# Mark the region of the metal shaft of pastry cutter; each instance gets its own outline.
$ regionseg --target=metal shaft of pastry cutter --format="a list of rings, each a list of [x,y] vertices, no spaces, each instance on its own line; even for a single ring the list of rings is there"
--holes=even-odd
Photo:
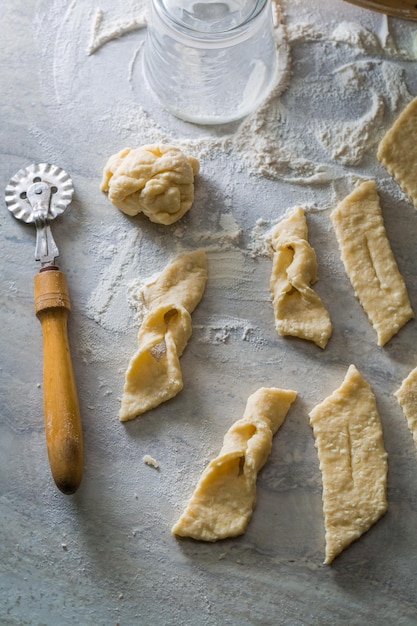
[[[44,416],[48,456],[52,474],[57,487],[65,494],[72,494],[77,490],[81,482],[83,473],[83,444],[81,420],[76,386],[67,332],[67,321],[70,310],[70,300],[65,276],[54,263],[59,253],[50,228],[49,221],[64,211],[71,200],[73,191],[71,179],[62,169],[46,164],[39,164],[19,171],[11,181],[6,189],[6,204],[15,217],[29,223],[35,223],[37,233],[35,257],[42,265],[40,272],[36,275],[34,285],[35,312],[42,325],[43,343]]]
[[[32,208],[33,218],[36,228],[36,238],[35,259],[41,262],[42,267],[49,265],[54,265],[56,259],[59,255],[59,251],[53,237],[48,216],[52,193],[51,186],[42,181],[33,183],[29,188],[27,192],[27,198]]]

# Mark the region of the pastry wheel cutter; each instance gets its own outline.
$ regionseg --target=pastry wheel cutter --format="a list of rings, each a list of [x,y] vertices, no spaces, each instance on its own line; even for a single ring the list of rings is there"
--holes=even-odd
[[[36,244],[35,257],[41,264],[41,269],[35,278],[34,287],[35,312],[42,325],[44,359],[43,368],[44,400],[44,415],[48,456],[53,478],[58,488],[65,494],[73,494],[80,485],[83,471],[83,445],[81,421],[77,393],[67,333],[67,321],[70,310],[70,303],[65,274],[60,271],[54,262],[60,253],[53,238],[49,222],[63,213],[71,201],[74,189],[71,179],[67,173],[57,166],[41,163],[19,170],[11,179],[5,190],[6,205],[15,218],[36,226]]]

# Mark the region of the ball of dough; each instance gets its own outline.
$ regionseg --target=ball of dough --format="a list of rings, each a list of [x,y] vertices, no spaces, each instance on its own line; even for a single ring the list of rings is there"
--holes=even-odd
[[[146,145],[136,149],[126,148],[110,157],[104,169],[101,190],[108,193],[109,198],[114,205],[126,214],[133,216],[142,212],[153,222],[169,225],[181,218],[191,208],[194,198],[194,176],[199,172],[199,163],[196,158],[188,157],[177,147],[170,145]]]

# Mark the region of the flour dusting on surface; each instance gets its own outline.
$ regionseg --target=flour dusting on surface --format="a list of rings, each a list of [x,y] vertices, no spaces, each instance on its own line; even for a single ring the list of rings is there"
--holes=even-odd
[[[415,613],[415,589],[410,575],[417,533],[397,533],[385,524],[338,563],[337,578],[320,565],[322,487],[312,433],[305,415],[335,388],[350,362],[358,365],[384,408],[394,407],[392,392],[415,364],[412,323],[382,352],[346,276],[328,213],[362,178],[376,178],[391,244],[410,291],[410,300],[417,302],[415,239],[417,214],[401,190],[376,160],[375,145],[417,90],[415,24],[368,11],[341,0],[284,0],[273,4],[281,70],[277,90],[246,120],[220,127],[190,125],[166,113],[143,81],[142,64],[146,32],[143,21],[145,1],[42,0],[35,3],[3,0],[11,28],[3,27],[4,121],[4,181],[30,158],[51,161],[67,169],[76,188],[71,209],[53,225],[71,295],[69,334],[85,435],[86,469],[81,492],[69,500],[55,491],[46,456],[41,394],[42,331],[33,313],[34,230],[4,216],[2,250],[3,372],[1,437],[7,471],[2,496],[3,525],[8,529],[2,551],[6,586],[4,613],[11,623],[187,624],[198,618],[202,626],[250,621],[269,623],[272,609],[305,623],[326,612],[336,622],[351,614],[353,597],[361,619],[373,621],[373,606],[382,606],[387,622],[408,622]],[[259,482],[258,508],[245,537],[218,546],[175,541],[169,531],[205,466],[217,454],[228,426],[241,417],[248,395],[262,386],[296,389],[299,397],[276,440]],[[175,399],[124,426],[116,419],[126,371],[136,346],[141,310],[141,281],[165,268],[170,259],[201,246],[208,251],[208,278],[204,296],[192,315],[192,336],[181,358],[184,387]],[[192,209],[170,229],[120,213],[100,190],[101,173],[109,156],[122,149],[161,141],[184,147],[201,162]],[[271,269],[270,230],[295,206],[308,212],[309,240],[317,255],[319,278],[316,289],[331,314],[335,331],[325,351],[300,339],[277,335],[269,285]],[[416,529],[415,458],[407,427],[388,413],[380,414],[395,467],[390,479],[402,513],[401,528]],[[359,590],[352,572],[358,563],[366,575]],[[396,563],[392,577],[385,563]]]
[[[125,330],[129,323],[126,301],[127,284],[126,277],[128,269],[136,265],[135,260],[142,233],[138,230],[132,229],[128,234],[120,233],[110,249],[106,242],[98,247],[97,251],[101,258],[111,261],[102,269],[98,285],[93,291],[87,304],[86,312],[89,317],[107,329],[119,332]],[[115,232],[113,229],[112,234],[114,239]]]
[[[70,3],[63,21],[57,14],[55,48],[65,48],[69,54],[53,56],[53,97],[67,112],[69,129],[73,107],[68,95],[81,101],[85,93],[71,90],[74,79],[93,80],[91,131],[106,139],[108,152],[90,157],[104,164],[109,154],[124,147],[135,147],[148,143],[173,143],[201,160],[203,178],[208,168],[240,173],[280,182],[300,189],[300,204],[307,205],[303,189],[345,188],[368,176],[360,170],[363,160],[374,150],[387,120],[411,99],[404,80],[404,71],[397,61],[405,55],[398,50],[387,19],[379,14],[366,27],[352,20],[324,19],[310,13],[301,2],[295,7],[287,3],[273,2],[274,22],[278,61],[277,84],[267,99],[247,118],[224,129],[194,126],[158,113],[142,79],[141,56],[147,22],[147,3],[142,0],[129,0],[121,9],[96,7],[85,14],[76,3]],[[239,207],[234,206],[233,195],[209,206],[212,213],[206,218],[199,208],[210,203],[211,193],[203,188],[190,221],[182,220],[159,235],[155,245],[142,250],[140,228],[128,223],[121,230],[103,229],[101,244],[94,247],[102,260],[96,284],[87,303],[87,315],[107,330],[121,333],[131,326],[133,311],[138,325],[141,319],[141,281],[159,245],[168,241],[171,253],[202,246],[218,260],[218,286],[237,284],[243,257],[262,257],[271,254],[266,231],[279,219],[259,212],[246,232],[239,217]],[[109,69],[109,75],[96,77],[91,72],[98,61],[116,68],[113,50],[121,40],[119,67],[124,62],[124,72]],[[52,159],[54,139],[33,128],[29,131],[37,136]],[[279,217],[295,200],[294,196],[279,201]],[[297,70],[298,65],[309,67],[307,80]],[[111,100],[106,94],[108,80],[113,83]]]
[[[263,104],[230,132],[224,133],[180,123],[184,133],[173,135],[171,127],[163,128],[156,120],[151,110],[128,99],[115,99],[109,111],[100,113],[99,106],[95,123],[121,139],[132,139],[132,134],[137,133],[137,145],[146,142],[171,142],[203,159],[231,153],[252,174],[302,185],[321,185],[345,175],[338,165],[359,165],[362,159],[375,145],[382,116],[395,111],[410,99],[399,69],[395,64],[396,59],[405,57],[396,49],[386,16],[375,17],[375,29],[367,28],[354,21],[305,20],[305,12],[294,10],[284,2],[285,15],[281,9],[281,3],[274,0],[273,5],[278,62],[277,85]],[[74,25],[71,37],[79,44],[87,22],[89,26],[87,53],[83,60],[77,45],[76,57],[55,59],[55,90],[59,101],[63,76],[71,77],[79,66],[85,66],[99,51],[104,53],[107,44],[127,33],[145,29],[147,21],[147,3],[142,0],[131,1],[123,5],[123,16],[97,8],[87,16],[77,15],[75,4],[71,9],[71,20],[59,26],[58,37],[69,39],[69,22]],[[318,69],[317,75],[311,74],[307,82],[293,79],[292,50],[294,46],[310,47],[308,52]],[[349,122],[325,129],[314,115],[314,104],[319,112],[333,103],[349,109]],[[134,96],[137,90],[142,90],[140,68],[142,39],[139,43],[133,41],[130,60],[126,61],[126,75]],[[326,48],[327,63],[335,69],[327,76],[320,71],[323,44]],[[310,102],[313,114],[308,116],[310,129],[305,127],[302,109]],[[322,160],[317,160],[318,151],[311,148],[321,146],[326,149]],[[363,100],[370,91],[372,95],[371,102]],[[299,125],[293,113],[299,109]]]
[[[371,95],[371,104],[369,110],[359,119],[345,122],[335,123],[330,126],[324,122],[317,132],[317,138],[322,145],[329,153],[334,160],[345,165],[359,165],[363,156],[370,148],[378,143],[378,129],[383,117],[384,109],[384,103],[382,98],[379,94],[375,93]]]
[[[111,41],[117,39],[123,35],[132,32],[145,28],[147,25],[147,11],[146,7],[139,7],[137,2],[133,8],[134,14],[129,17],[128,5],[125,2],[123,6],[125,13],[124,18],[121,19],[107,20],[104,12],[100,9],[96,9],[92,21],[91,37],[87,47],[87,54],[92,55],[103,46]]]
[[[223,316],[219,315],[208,319],[204,326],[196,324],[193,328],[196,332],[197,337],[196,341],[200,344],[217,344],[226,343],[233,338],[239,341],[245,341],[261,345],[262,341],[260,330],[251,321],[240,318]]]

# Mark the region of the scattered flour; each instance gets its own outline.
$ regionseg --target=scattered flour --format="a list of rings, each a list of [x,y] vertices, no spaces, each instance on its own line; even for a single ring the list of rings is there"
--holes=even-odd
[[[133,16],[125,15],[123,19],[107,20],[101,9],[96,9],[93,19],[92,24],[91,38],[87,47],[87,54],[92,55],[100,48],[107,43],[128,33],[145,28],[147,24],[147,11],[146,6],[140,7],[136,2]],[[124,11],[128,10],[125,2],[124,4]]]
[[[134,310],[137,315],[138,323],[141,324],[148,311],[143,297],[144,289],[147,284],[155,281],[159,273],[156,273],[144,279],[141,277],[135,279],[128,285],[127,292],[127,302],[130,308]]]
[[[251,233],[251,239],[248,246],[249,252],[252,258],[261,257],[267,257],[272,259],[274,252],[272,241],[272,235],[276,225],[286,217],[292,214],[294,210],[301,207],[306,214],[310,212],[317,212],[317,207],[310,204],[300,204],[293,207],[289,207],[278,219],[272,220],[266,220],[263,218],[258,219]]]
[[[227,213],[223,213],[220,217],[218,226],[219,230],[206,230],[194,229],[192,235],[192,240],[193,244],[203,247],[207,250],[225,250],[239,245],[242,235],[242,229],[236,222],[232,214]],[[175,236],[180,240],[187,237],[189,231],[181,225],[178,225],[173,231]]]
[[[338,165],[358,166],[366,153],[374,148],[381,135],[380,129],[384,113],[392,114],[411,99],[404,82],[403,69],[389,59],[375,61],[372,56],[381,55],[382,45],[380,36],[354,23],[343,22],[331,31],[319,28],[311,24],[297,24],[286,28],[280,21],[276,31],[279,52],[280,76],[276,88],[262,105],[240,125],[232,135],[219,138],[204,137],[199,139],[182,140],[183,148],[211,150],[220,149],[237,155],[243,165],[250,173],[302,185],[322,185],[347,175]],[[328,76],[321,75],[320,70],[309,81],[291,81],[291,61],[290,49],[295,43],[319,42],[332,43],[335,70]],[[312,101],[321,99],[317,106],[319,113],[325,106],[341,106],[349,121],[333,121],[331,127],[324,128],[322,120],[310,118],[311,131],[305,129],[305,117],[294,121],[294,111],[300,110],[300,103]],[[317,162],[315,158],[306,158],[308,144],[311,139],[324,149],[331,162]],[[343,48],[349,46],[351,62],[345,64],[347,55]],[[396,58],[400,55],[389,46],[386,51]],[[317,54],[322,55],[322,50],[317,47]],[[286,91],[290,80],[292,89]],[[316,63],[320,67],[318,55]],[[368,59],[358,58],[365,55]]]
[[[382,98],[377,92],[371,95],[371,107],[360,119],[352,120],[347,122],[333,123],[329,128],[328,124],[323,124],[318,130],[316,135],[321,144],[329,153],[334,160],[345,165],[359,165],[363,156],[369,149],[377,144],[379,140],[378,129],[383,117],[384,109],[384,103]]]
[[[142,295],[144,286],[155,279],[160,271],[155,271],[149,276],[143,276],[141,260],[148,253],[142,249],[143,235],[140,228],[129,229],[126,224],[126,230],[112,226],[107,231],[103,230],[103,241],[93,247],[96,254],[107,262],[101,273],[97,286],[93,291],[87,303],[86,315],[108,330],[122,332],[132,326],[132,317],[130,312],[134,311],[135,317],[134,324],[139,326],[147,312],[145,308]],[[220,287],[229,280],[235,283],[241,272],[241,257],[234,258],[233,252],[240,243],[242,232],[232,214],[224,213],[219,217],[219,230],[201,230],[197,228],[192,230],[192,241],[187,245],[187,228],[180,225],[169,231],[170,237],[176,238],[178,254],[195,247],[203,247],[208,251],[214,251],[219,257],[219,268],[217,272],[217,282]],[[108,244],[111,236],[112,243]]]
[[[137,105],[136,100],[114,99],[107,113],[97,112],[95,122],[104,131],[111,132],[122,142],[137,134],[141,142],[173,142],[201,159],[228,153],[252,174],[300,185],[323,185],[347,174],[341,165],[357,166],[365,154],[375,146],[382,114],[387,116],[410,99],[395,60],[416,58],[411,46],[406,52],[397,49],[386,16],[377,16],[368,29],[355,22],[321,18],[304,10],[292,9],[291,4],[274,0],[272,4],[279,66],[276,86],[263,104],[232,131],[225,132],[183,125],[184,133],[174,137],[172,127],[160,128],[152,113]],[[55,55],[53,72],[56,100],[61,102],[75,73],[88,73],[95,54],[104,52],[107,44],[132,32],[143,30],[147,25],[148,3],[144,0],[125,0],[122,12],[119,6],[104,10],[97,7],[88,16],[81,14],[76,3],[71,3],[63,21],[56,17],[56,48],[68,50],[69,54]],[[344,120],[350,120],[343,126],[325,129],[313,112],[322,112],[323,107],[340,105]],[[127,79],[134,92],[141,89],[141,76],[134,68],[139,65],[141,44],[133,40],[130,61],[126,62]],[[293,47],[309,48],[302,63],[311,62],[307,79],[295,79],[292,73]],[[333,70],[327,75],[322,72],[323,57]],[[324,3],[323,15],[328,8],[331,16],[331,3]],[[335,80],[338,87],[338,97],[334,98]],[[74,50],[68,48],[68,41],[72,41]],[[89,32],[85,32],[87,16]],[[305,122],[307,114],[309,122],[307,129]],[[374,94],[369,104],[369,93]]]
[[[260,217],[257,221],[251,233],[251,240],[248,247],[250,253],[253,258],[263,256],[272,258],[273,252],[269,242],[268,234],[272,229],[273,225],[272,223]],[[279,223],[277,219],[274,223]]]
[[[97,122],[104,133],[110,127],[120,139],[121,142],[131,138],[132,134],[136,134],[141,137],[141,144],[150,143],[168,143],[172,142],[172,138],[155,122],[151,116],[143,107],[136,105],[127,106],[126,102],[117,100],[113,103],[112,110],[98,117]],[[175,142],[177,146],[180,143]]]
[[[251,321],[236,317],[224,316],[213,316],[207,320],[204,326],[198,325],[193,326],[194,330],[197,331],[197,343],[202,344],[217,344],[226,343],[231,339],[236,339],[239,341],[246,341],[257,344],[262,344],[262,338],[259,329],[255,327]]]
[[[109,249],[107,242],[97,247],[97,252],[103,258],[110,258],[110,263],[103,269],[97,286],[93,291],[87,304],[86,310],[87,316],[94,320],[108,330],[122,331],[129,326],[129,317],[126,305],[126,294],[128,287],[128,270],[136,266],[135,257],[137,253],[142,235],[140,230],[132,229],[127,233],[116,233],[113,229],[112,234],[115,241]]]
[[[399,50],[390,29],[390,23],[385,16],[376,15],[367,28],[353,21],[338,21],[335,17],[323,20],[324,10],[332,4],[326,1],[322,16],[310,11],[307,3],[299,2],[296,8],[283,1],[285,16],[280,1],[274,0],[273,7],[279,69],[275,88],[261,106],[239,124],[225,130],[170,123],[164,116],[159,123],[153,110],[137,104],[136,94],[142,87],[139,69],[141,42],[132,38],[123,45],[127,73],[112,76],[112,81],[124,86],[127,78],[131,98],[125,98],[123,90],[109,102],[107,97],[102,98],[105,81],[97,83],[95,102],[91,102],[93,131],[104,137],[114,137],[123,148],[137,138],[138,143],[171,142],[203,160],[229,164],[251,174],[301,187],[334,188],[339,184],[351,184],[365,176],[359,168],[382,135],[384,127],[411,98],[404,81],[404,71],[398,61],[415,57],[415,52]],[[94,8],[86,15],[75,1],[70,3],[63,19],[59,12],[49,17],[55,50],[64,48],[68,54],[53,55],[53,94],[50,99],[71,114],[71,97],[82,99],[85,94],[73,91],[72,86],[88,79],[99,62],[112,63],[107,44],[135,31],[143,31],[147,22],[147,0],[126,0],[122,7]],[[118,236],[113,248],[100,245],[98,252],[105,262],[87,307],[88,315],[106,329],[121,332],[131,325],[132,308],[140,316],[141,235],[139,228],[128,230]],[[216,253],[243,247],[248,255],[245,234],[233,215],[234,207],[224,212],[226,199],[222,198],[222,210],[217,222],[192,221],[192,228],[180,222],[171,229],[170,236],[178,250],[201,246]],[[249,257],[269,255],[266,227],[258,221],[250,234]],[[227,283],[239,276],[241,257],[231,255],[220,270],[218,280]],[[33,128],[28,131],[37,136],[53,161],[54,136],[41,135]],[[249,337],[252,331],[243,324],[239,331],[231,324],[231,331]],[[215,323],[209,337],[216,341],[229,335],[219,333]],[[293,64],[300,64],[302,71],[293,72]],[[38,29],[45,29],[39,18]]]
[[[388,98],[388,103],[392,112],[399,111],[400,107],[412,100],[412,96],[407,88],[404,75],[404,70],[396,64],[388,62],[384,62],[381,66],[382,77],[386,85]]]
[[[362,54],[381,54],[381,44],[379,39],[376,35],[357,23],[343,21],[333,30],[330,39],[335,46],[343,44],[349,46],[357,57]]]

